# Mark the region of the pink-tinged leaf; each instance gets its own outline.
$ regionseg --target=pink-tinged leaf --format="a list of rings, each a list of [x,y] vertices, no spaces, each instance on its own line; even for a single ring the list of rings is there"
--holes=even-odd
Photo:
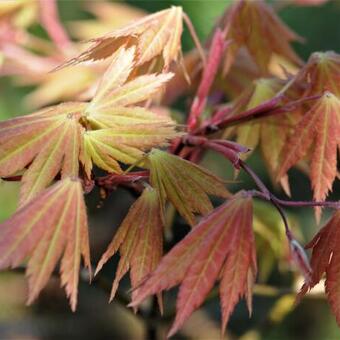
[[[89,271],[91,277],[91,270],[90,255],[89,242],[87,218],[86,209],[81,184],[78,180],[74,186],[74,190],[72,202],[72,210],[74,213],[72,217],[69,221],[70,224],[66,234],[67,241],[65,251],[62,258],[60,272],[61,270],[61,281],[70,300],[71,309],[75,311],[77,304],[77,299],[79,276],[79,272],[81,264],[81,257],[83,258],[84,264]]]
[[[313,196],[316,201],[324,200],[332,189],[332,186],[337,174],[336,162],[337,156],[337,148],[339,144],[340,122],[339,118],[340,108],[340,101],[336,96],[329,92],[325,92],[319,99],[317,99],[311,109],[306,113],[298,124],[290,139],[288,141],[282,152],[282,162],[278,171],[278,180],[286,174],[289,169],[305,156],[309,149],[314,146],[311,152],[310,167],[310,178],[313,190]],[[316,209],[318,219],[320,216],[320,208]]]
[[[194,213],[206,214],[212,210],[212,206],[210,201],[208,195],[213,195],[223,197],[227,197],[228,193],[224,186],[223,181],[205,169],[181,158],[159,150],[153,149],[148,157],[151,171],[150,178],[152,185],[159,190],[161,208],[163,211],[166,200],[168,198],[178,211],[187,221],[191,225],[195,225],[195,218]]]
[[[29,278],[29,290],[28,303],[32,303],[46,284],[59,260],[62,255],[61,272],[61,280],[69,297],[72,310],[76,309],[78,279],[79,275],[81,254],[84,259],[85,266],[90,269],[87,219],[82,187],[79,180],[65,178],[44,191],[38,196],[34,198],[20,208],[11,218],[0,225],[0,249],[1,253],[0,268],[17,267],[28,257],[27,274]]]
[[[63,169],[63,177],[73,176],[77,178],[79,170],[79,151],[80,147],[79,142],[79,130],[80,126],[76,120],[72,118],[67,120],[48,137],[50,137],[43,150],[39,153],[23,176],[20,197],[20,203],[22,204],[31,199],[51,183],[60,170]]]
[[[182,21],[183,13],[182,8],[173,6],[169,9],[164,10],[147,16],[139,20],[135,20],[130,24],[121,29],[109,33],[93,40],[93,45],[80,55],[61,65],[59,68],[80,63],[86,61],[94,61],[106,59],[114,54],[117,50],[123,46],[135,46],[137,53],[136,62],[137,66],[145,64],[160,57],[164,65],[164,69],[167,69],[172,61],[176,61],[181,50],[181,46],[180,42],[182,31]]]
[[[222,314],[222,330],[224,334],[230,316],[241,297],[247,297],[248,308],[251,312],[251,289],[256,276],[256,266],[255,243],[254,236],[252,230],[252,203],[250,197],[242,203],[233,221],[233,225],[235,235],[232,241],[231,249],[222,269],[222,277],[220,285],[221,306]]]
[[[0,123],[0,176],[10,176],[30,165],[23,175],[23,185],[21,189],[21,196],[20,203],[23,204],[34,197],[38,193],[51,183],[57,174],[62,170],[64,176],[78,176],[79,166],[78,156],[81,142],[80,137],[80,132],[81,126],[79,122],[80,115],[85,106],[83,103],[67,103],[47,108],[30,115],[16,118]]]
[[[269,73],[268,72],[270,62],[275,54],[291,62],[295,65],[299,65],[301,61],[290,45],[291,42],[301,40],[301,38],[288,28],[280,19],[270,6],[261,0],[255,1],[247,0],[238,1],[228,8],[221,20],[219,26],[226,30],[226,39],[233,42],[226,54],[224,68],[225,75],[229,70],[236,57],[238,50],[243,47],[247,48],[248,52],[263,74]]]
[[[139,198],[131,207],[127,215],[118,230],[118,231],[99,262],[96,270],[96,274],[102,267],[119,249],[120,259],[113,284],[110,299],[113,299],[119,286],[119,282],[126,273],[130,270],[132,288],[136,288],[145,277],[153,270],[154,270],[160,259],[162,254],[163,241],[162,232],[162,224],[159,212],[159,203],[157,191],[151,187],[147,187]],[[137,294],[138,289],[133,291],[132,297]]]
[[[148,296],[168,289],[180,283],[179,295],[177,301],[177,312],[175,321],[168,335],[173,335],[182,325],[192,312],[200,306],[218,278],[222,268],[225,278],[221,284],[228,288],[233,302],[229,309],[232,309],[241,296],[248,296],[251,284],[256,274],[256,264],[253,233],[252,228],[252,210],[251,197],[245,193],[241,192],[203,218],[197,226],[163,258],[156,269],[139,288],[131,306],[137,306]],[[229,276],[229,282],[235,282],[234,287],[227,287],[226,282]],[[252,271],[251,279],[249,283],[248,271]],[[227,311],[228,307],[222,304],[222,310]],[[228,297],[223,288],[223,299]]]
[[[314,199],[318,201],[324,200],[332,189],[333,183],[336,177],[337,171],[337,147],[340,146],[339,140],[340,128],[340,121],[338,117],[340,114],[340,100],[338,99],[330,93],[326,93],[324,103],[319,109],[320,110],[319,115],[320,117],[316,123],[315,130],[317,133],[315,139],[315,146],[311,160],[311,170],[310,174],[312,185]],[[320,220],[320,210],[316,210],[318,220]]]
[[[340,211],[338,210],[307,246],[309,248],[313,248],[311,261],[312,277],[310,282],[305,282],[300,293],[300,297],[304,295],[307,291],[315,286],[321,279],[324,274],[326,274],[326,280],[325,284],[327,297],[338,324],[340,325],[340,289],[339,291],[340,283],[340,252],[338,247],[340,236]]]

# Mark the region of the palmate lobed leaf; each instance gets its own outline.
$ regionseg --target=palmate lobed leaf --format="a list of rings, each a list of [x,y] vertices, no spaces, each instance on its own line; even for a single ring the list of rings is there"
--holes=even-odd
[[[200,223],[162,259],[156,270],[152,273],[140,287],[131,305],[136,306],[142,302],[147,296],[167,290],[176,285],[180,284],[177,302],[177,312],[175,321],[168,335],[173,335],[182,325],[192,312],[200,306],[222,272],[221,281],[221,291],[223,330],[227,324],[230,314],[241,297],[246,296],[250,300],[249,292],[256,275],[256,263],[254,238],[252,228],[252,198],[244,192],[240,192],[202,219]]]
[[[288,28],[275,13],[272,8],[263,1],[242,0],[236,2],[228,8],[218,25],[227,29],[226,39],[234,42],[227,51],[224,66],[224,74],[228,72],[235,58],[238,51],[241,47],[246,47],[250,55],[263,74],[268,74],[269,67],[271,59],[276,55],[291,62],[295,65],[301,64],[301,61],[290,46],[290,42],[301,40],[301,38]]]
[[[0,251],[2,255],[0,261],[0,268],[17,267],[28,257],[27,272],[29,283],[29,290],[28,303],[32,303],[46,284],[61,257],[61,265],[60,272],[62,284],[65,288],[72,310],[75,310],[77,302],[77,294],[81,257],[83,257],[84,265],[90,270],[90,262],[87,219],[82,187],[78,179],[65,178],[44,191],[19,209],[11,218],[0,225]]]
[[[138,289],[135,289],[147,275],[155,269],[161,258],[163,251],[163,228],[160,213],[158,195],[157,190],[147,186],[142,194],[130,208],[129,212],[120,226],[112,241],[103,255],[97,266],[96,273],[100,270],[107,261],[119,250],[120,255],[120,259],[113,284],[110,299],[114,298],[120,281],[126,272],[130,270],[131,284],[133,289],[132,298],[138,294]]]
[[[61,177],[70,176],[79,177],[79,160],[83,163],[87,177],[91,178],[91,171],[93,163],[107,171],[121,173],[119,162],[130,164],[135,162],[142,157],[144,152],[153,147],[165,145],[170,139],[179,136],[175,129],[175,124],[170,117],[155,113],[147,109],[135,105],[148,99],[153,94],[161,89],[165,82],[171,78],[172,74],[150,75],[138,77],[128,80],[134,67],[135,47],[128,49],[121,48],[112,62],[99,85],[95,96],[90,103],[80,102],[71,102],[49,107],[27,116],[16,118],[0,123],[0,176],[4,177],[13,175],[20,171],[25,170],[22,179],[21,198],[20,203],[22,204],[31,199],[51,183],[60,172]]]
[[[186,221],[192,226],[196,223],[194,213],[198,213],[204,215],[210,212],[213,208],[208,195],[213,195],[226,198],[229,194],[224,185],[223,181],[205,169],[193,163],[160,150],[154,149],[149,153],[148,158],[150,165],[150,177],[151,185],[159,191],[160,206],[162,210],[162,215],[164,219],[164,208],[167,198],[171,202]]]
[[[332,189],[332,186],[337,174],[337,149],[340,144],[340,101],[336,96],[329,92],[325,92],[322,97],[316,100],[314,104],[308,112],[304,114],[282,151],[282,161],[278,171],[277,180],[286,174],[289,169],[305,156],[313,145],[310,161],[310,179],[312,184],[314,200],[324,200]],[[318,219],[320,216],[320,210],[316,209]]]
[[[61,171],[63,177],[72,176],[78,177],[79,164],[78,158],[80,150],[80,140],[81,126],[77,123],[85,106],[84,103],[66,103],[41,110],[34,114],[13,119],[0,123],[0,176],[4,177],[13,175],[18,172],[29,166],[29,170],[24,173],[22,183],[20,205],[31,199],[38,193],[51,183],[57,174]]]
[[[181,7],[174,6],[169,9],[164,10],[147,16],[128,25],[121,29],[114,31],[103,36],[92,40],[93,45],[83,53],[60,66],[63,67],[71,65],[75,65],[81,62],[102,60],[112,56],[121,46],[135,46],[137,51],[136,62],[138,66],[142,65],[151,61],[157,57],[161,57],[164,69],[168,69],[171,62],[177,60],[181,49],[180,41],[183,28],[182,23],[183,12]]]
[[[326,275],[325,288],[329,303],[339,325],[340,325],[340,264],[340,250],[338,245],[340,240],[340,211],[338,210],[305,248],[312,248],[312,255],[311,262],[312,274],[311,281],[304,284],[300,293],[300,297],[304,295],[309,289],[311,289],[320,281],[324,274]]]

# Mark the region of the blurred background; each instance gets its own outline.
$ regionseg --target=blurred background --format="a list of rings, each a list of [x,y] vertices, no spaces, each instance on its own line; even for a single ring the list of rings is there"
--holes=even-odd
[[[71,312],[57,277],[52,279],[35,304],[29,307],[25,306],[26,286],[23,270],[0,273],[0,339],[66,339],[71,338],[94,339],[140,339],[151,338],[156,331],[158,338],[164,338],[166,330],[173,318],[176,289],[165,296],[166,311],[163,319],[158,315],[150,315],[146,306],[140,315],[135,315],[125,306],[129,300],[128,279],[124,281],[117,300],[108,305],[109,292],[116,264],[114,259],[104,269],[101,275],[90,286],[86,281],[86,274],[80,284],[79,305],[76,313]],[[294,304],[296,292],[301,284],[301,278],[288,261],[282,224],[275,211],[262,202],[257,202],[255,210],[255,227],[259,256],[260,275],[255,289],[253,315],[249,320],[243,301],[236,309],[231,319],[226,338],[247,340],[266,339],[340,339],[340,333],[324,297],[322,287],[318,287],[298,305]],[[97,76],[84,66],[79,66],[77,71],[66,69],[59,73],[46,75],[48,71],[64,60],[58,56],[42,59],[34,58],[23,50],[10,50],[14,58],[8,63],[0,48],[0,120],[28,113],[43,106],[64,100],[87,88]],[[61,20],[68,33],[75,41],[87,40],[119,27],[141,16],[175,5],[182,6],[191,19],[202,42],[207,38],[216,21],[230,3],[226,0],[131,1],[119,2],[110,1],[60,0],[58,6]],[[340,53],[340,29],[339,25],[340,1],[335,0],[316,6],[299,6],[290,1],[270,1],[285,23],[305,39],[304,43],[294,44],[295,49],[302,59],[307,60],[311,52],[331,50]],[[99,209],[100,195],[96,191],[87,198],[88,205],[93,263],[97,262],[134,199],[128,192],[119,189],[107,198]],[[18,37],[27,43],[29,51],[39,50],[41,54],[52,52],[47,33],[39,22],[38,1],[1,0],[0,4],[0,40],[4,38],[4,27],[1,23],[9,14],[7,5],[14,7],[10,9],[11,20],[18,29]],[[205,304],[186,324],[176,339],[219,339],[219,302],[214,290]],[[287,210],[292,226],[302,243],[310,239],[318,229],[311,209]],[[0,186],[0,222],[9,217],[17,207],[18,185],[14,182],[1,181]],[[307,200],[312,197],[307,177],[294,169],[291,174],[292,197],[297,200]],[[225,179],[230,179],[234,176],[227,161],[208,153],[203,161],[204,165]],[[255,151],[249,159],[250,164],[267,185],[274,189],[259,154]],[[180,219],[175,219],[174,241],[179,240],[188,230]],[[238,182],[230,187],[232,191],[241,188],[253,188],[252,182],[241,174]],[[183,36],[184,52],[194,47],[186,30]],[[336,183],[331,199],[340,199],[339,183]],[[185,111],[185,104],[180,103],[172,108],[178,111]],[[23,34],[20,30],[28,32],[29,38]],[[323,216],[324,221],[328,217],[327,210]]]

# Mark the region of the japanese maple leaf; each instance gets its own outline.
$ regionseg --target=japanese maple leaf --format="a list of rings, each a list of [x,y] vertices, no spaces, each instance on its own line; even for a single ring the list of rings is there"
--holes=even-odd
[[[312,288],[320,281],[324,274],[326,275],[325,286],[327,297],[338,324],[340,325],[340,251],[339,247],[340,233],[340,212],[339,209],[306,247],[312,249],[312,255],[311,262],[312,274],[311,281],[304,284],[300,293],[300,297],[305,294],[308,290]]]
[[[163,250],[163,227],[160,215],[159,202],[157,191],[151,187],[147,187],[142,194],[130,208],[129,212],[120,226],[108,248],[99,262],[96,270],[96,274],[102,267],[118,250],[120,254],[120,259],[113,283],[110,300],[114,298],[120,281],[125,274],[130,270],[131,283],[133,288],[132,297],[136,296],[138,289],[135,289],[147,275],[151,273],[157,266],[162,256]]]
[[[274,12],[271,7],[261,0],[256,1],[248,0],[242,0],[236,2],[228,8],[218,25],[226,29],[226,39],[233,41],[226,54],[224,69],[224,73],[227,73],[231,65],[234,61],[237,51],[242,47],[246,47],[255,62],[263,73],[267,75],[269,65],[272,57],[278,55],[290,61],[295,64],[299,65],[301,61],[290,46],[290,42],[301,40],[298,36],[285,25]]]
[[[309,175],[312,185],[314,200],[324,200],[332,189],[333,183],[336,177],[337,169],[337,147],[339,146],[340,126],[340,89],[339,85],[340,69],[340,59],[339,55],[333,52],[326,52],[324,53],[314,53],[296,77],[296,82],[301,84],[306,88],[302,96],[319,96],[321,97],[306,104],[303,115],[286,144],[282,151],[280,165],[278,170],[277,179],[282,178],[292,166],[305,157],[310,165],[310,170]],[[316,208],[316,214],[317,220],[320,216],[320,207]]]
[[[83,162],[88,178],[94,164],[110,172],[122,172],[118,162],[130,164],[140,159],[145,151],[157,146],[162,146],[170,139],[176,137],[175,124],[170,118],[135,105],[148,99],[172,76],[168,74],[142,76],[126,81],[133,68],[134,48],[127,50],[121,49],[104,76],[91,103],[79,102],[69,102],[47,108],[30,115],[16,118],[0,123],[0,177],[12,176],[28,167],[22,176],[21,204],[31,199],[53,181],[60,171],[62,178],[70,176],[79,177],[79,161]]]
[[[118,30],[109,33],[101,37],[92,40],[93,44],[90,48],[78,56],[63,64],[60,67],[77,64],[81,62],[102,60],[111,56],[122,46],[135,46],[137,51],[136,60],[137,67],[151,61],[155,58],[159,57],[165,69],[167,69],[172,61],[177,60],[181,49],[180,41],[183,28],[182,26],[183,12],[181,7],[174,6],[169,9],[164,10],[147,16],[128,25]]]
[[[12,119],[0,123],[0,176],[4,177],[13,175],[27,167],[29,167],[22,176],[21,203],[28,201],[52,182],[56,175],[61,171],[63,177],[78,176],[81,131],[82,127],[78,123],[81,111],[84,107],[84,103],[67,103],[47,108],[30,115]]]
[[[149,153],[148,158],[150,169],[150,181],[152,186],[158,189],[159,194],[160,206],[162,213],[162,218],[164,218],[164,205],[168,199],[192,227],[196,222],[194,213],[198,213],[204,215],[210,212],[213,208],[208,195],[213,195],[221,197],[227,197],[229,192],[225,189],[223,181],[207,170],[193,163],[179,157],[157,149],[154,149]]]
[[[8,220],[0,224],[0,269],[18,266],[28,258],[26,273],[28,277],[29,286],[28,303],[32,303],[46,284],[58,262],[61,258],[60,272],[62,285],[64,286],[73,311],[76,309],[79,274],[82,256],[87,269],[91,271],[86,209],[83,197],[83,189],[79,180],[68,177],[58,182],[24,205]]]
[[[246,295],[248,303],[250,309],[251,290],[256,274],[256,259],[254,238],[252,228],[252,199],[246,192],[240,192],[225,203],[203,218],[199,224],[163,258],[156,269],[138,289],[138,292],[131,305],[136,306],[142,302],[147,296],[167,290],[176,285],[180,285],[177,301],[177,311],[175,321],[168,335],[170,336],[177,332],[188,317],[201,305],[216,281],[220,279],[220,291],[223,331],[225,330],[229,317],[240,298]]]
[[[317,99],[309,111],[304,114],[282,151],[282,160],[278,171],[277,180],[286,174],[289,169],[305,156],[311,147],[310,166],[310,178],[312,185],[314,199],[319,201],[324,200],[332,189],[332,186],[337,174],[337,148],[340,142],[339,138],[340,132],[340,101],[336,96],[329,92],[325,92],[321,98]],[[317,218],[321,217],[319,208],[317,211]]]

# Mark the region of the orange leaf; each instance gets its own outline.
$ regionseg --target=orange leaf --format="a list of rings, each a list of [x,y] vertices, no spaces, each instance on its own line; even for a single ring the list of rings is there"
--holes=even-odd
[[[29,278],[29,292],[28,303],[32,302],[39,294],[48,281],[61,256],[62,256],[61,273],[61,279],[70,300],[71,308],[75,311],[77,300],[77,290],[81,256],[83,256],[85,265],[90,270],[90,265],[86,209],[84,204],[82,187],[80,181],[67,178],[41,192],[41,194],[24,205],[8,220],[0,225],[0,249],[1,253],[0,268],[16,267],[20,265],[26,257],[29,257],[27,268],[27,274]]]
[[[157,57],[161,57],[166,70],[172,61],[176,61],[181,49],[180,41],[182,32],[182,22],[183,12],[181,7],[174,6],[169,9],[164,10],[147,16],[139,20],[135,21],[131,24],[98,38],[92,40],[93,45],[80,55],[61,65],[59,68],[71,65],[75,65],[81,62],[94,60],[93,61],[106,59],[112,55],[122,46],[135,46],[137,50],[136,66],[140,66],[150,61]]]
[[[340,253],[339,249],[340,235],[340,211],[337,211],[324,227],[319,232],[307,246],[309,248],[313,249],[311,261],[312,273],[312,278],[310,284],[305,283],[300,294],[303,295],[320,281],[324,273],[326,273],[326,280],[325,284],[327,297],[338,324],[340,325]]]
[[[222,268],[223,276],[221,284],[223,320],[224,325],[226,324],[230,313],[241,296],[247,296],[249,292],[248,270],[252,272],[252,281],[256,274],[256,265],[252,224],[252,204],[251,197],[244,192],[240,192],[208,215],[180,242],[162,259],[158,267],[141,286],[131,305],[136,306],[148,296],[180,284],[180,288],[177,303],[177,312],[175,321],[168,335],[173,335],[182,325],[192,312],[200,306],[218,278]],[[234,282],[234,286],[228,286],[227,281]],[[226,298],[231,298],[231,303],[227,305]],[[224,287],[230,295],[225,294]]]
[[[228,8],[220,23],[221,26],[227,29],[226,39],[232,41],[232,46],[227,50],[224,68],[224,74],[228,72],[232,63],[234,62],[237,51],[242,47],[246,47],[254,61],[265,75],[268,72],[269,65],[272,57],[276,55],[280,56],[293,63],[298,65],[302,62],[290,46],[291,42],[301,39],[285,25],[275,13],[270,6],[261,0],[255,1],[249,0],[237,1],[237,2]]]
[[[339,115],[340,117],[340,100],[330,92],[325,92],[321,98],[317,100],[310,110],[302,118],[283,150],[282,158],[282,162],[278,171],[278,180],[286,174],[289,169],[305,156],[308,150],[314,145],[310,162],[311,166],[310,176],[315,200],[324,200],[327,196],[328,192],[332,190],[332,185],[336,177],[337,169],[337,147],[339,144],[340,124]],[[317,218],[320,217],[319,208],[317,211]]]
[[[136,288],[140,283],[157,265],[162,255],[163,249],[162,224],[159,212],[159,204],[157,191],[151,187],[147,187],[139,198],[131,207],[114,238],[103,255],[97,266],[96,273],[100,270],[105,263],[119,250],[121,256],[116,273],[112,288],[110,300],[114,299],[119,282],[130,268],[130,273],[132,288]],[[133,291],[132,296],[136,296],[138,289]]]
[[[66,103],[57,106],[53,106],[30,115],[16,118],[0,123],[0,176],[4,177],[12,175],[29,165],[23,176],[23,185],[21,189],[21,204],[33,198],[47,186],[51,183],[57,174],[62,170],[62,177],[77,177],[79,169],[79,162],[78,158],[80,150],[80,132],[82,128],[78,121],[85,106],[83,103]]]

